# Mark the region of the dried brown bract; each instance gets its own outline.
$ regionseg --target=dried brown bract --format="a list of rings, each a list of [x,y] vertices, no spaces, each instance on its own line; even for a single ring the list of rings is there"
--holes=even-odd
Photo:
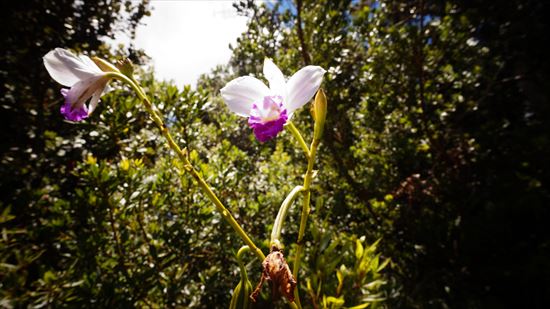
[[[272,296],[275,301],[277,299],[282,295],[286,297],[290,302],[294,302],[294,290],[297,283],[293,276],[281,250],[275,246],[273,246],[269,255],[265,259],[262,264],[263,269],[259,284],[250,296],[251,299],[255,302],[258,295],[259,294],[264,281],[268,282],[272,291]]]

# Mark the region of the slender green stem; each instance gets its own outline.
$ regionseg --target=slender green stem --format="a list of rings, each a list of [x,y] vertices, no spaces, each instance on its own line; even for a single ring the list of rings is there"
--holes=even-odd
[[[310,147],[308,147],[304,139],[292,122],[288,122],[286,126],[298,141],[307,158],[308,162],[307,170],[304,176],[304,184],[300,190],[304,195],[300,221],[300,224],[298,238],[293,268],[293,276],[298,282],[298,276],[303,248],[303,240],[310,210],[310,196],[311,198],[310,187],[314,173],[313,168],[316,152],[320,141],[317,137],[317,134],[314,134],[314,138]],[[299,288],[295,288],[295,304],[296,308],[300,309],[302,308],[299,295]],[[280,237],[280,229],[282,228],[282,221],[279,226],[274,225],[274,232],[275,228],[279,229],[278,235],[274,238],[274,234],[272,231],[272,243]]]
[[[187,153],[185,149],[183,150],[177,145],[163,121],[144,92],[138,84],[131,79],[124,75],[116,72],[108,72],[107,76],[117,79],[126,83],[134,90],[143,101],[147,111],[160,130],[167,141],[169,146],[178,156],[184,164],[184,168],[196,181],[206,195],[214,204],[223,217],[232,227],[241,238],[260,259],[262,261],[266,258],[262,251],[258,248],[239,224],[221,202],[209,186],[193,166],[192,166],[187,157]]]
[[[303,242],[307,221],[310,211],[310,199],[311,197],[310,186],[313,179],[314,172],[313,169],[316,152],[319,144],[321,140],[314,139],[312,143],[309,151],[307,171],[304,177],[303,191],[303,203],[301,215],[300,224],[297,243],[297,248],[295,254],[293,269],[293,274],[294,278],[298,281],[298,275],[300,267],[301,261],[301,257],[304,243]],[[300,298],[299,297],[299,288],[295,288],[295,297],[298,308],[301,308]]]
[[[271,245],[275,245],[280,248],[280,236],[285,218],[288,211],[293,202],[296,198],[299,192],[303,191],[303,186],[296,186],[289,194],[285,199],[282,204],[280,208],[276,218],[272,229],[271,240]]]
[[[195,179],[204,192],[215,205],[218,210],[221,214],[224,219],[228,222],[242,239],[258,257],[262,261],[266,258],[262,251],[258,248],[256,246],[239,224],[221,202],[203,179],[193,167],[189,165],[187,165],[186,169]]]
[[[304,139],[298,130],[293,123],[289,121],[286,125],[286,126],[294,136],[296,138],[305,154],[309,161],[310,154],[310,151]]]

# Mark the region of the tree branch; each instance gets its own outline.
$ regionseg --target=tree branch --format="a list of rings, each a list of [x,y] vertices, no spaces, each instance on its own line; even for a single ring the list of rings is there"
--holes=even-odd
[[[305,64],[305,65],[309,65],[311,63],[311,59],[308,50],[307,45],[305,41],[302,26],[301,12],[302,6],[302,0],[297,0],[296,2],[297,18],[297,30],[298,38],[300,42],[302,57]]]

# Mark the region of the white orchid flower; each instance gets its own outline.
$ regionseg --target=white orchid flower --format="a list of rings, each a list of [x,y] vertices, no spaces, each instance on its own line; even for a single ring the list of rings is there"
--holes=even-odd
[[[307,66],[301,69],[286,81],[281,71],[270,59],[266,58],[264,62],[263,73],[269,84],[269,88],[261,81],[251,76],[245,76],[234,79],[221,89],[221,94],[229,109],[236,114],[248,118],[248,124],[252,128],[257,139],[262,143],[274,137],[282,130],[284,125],[296,110],[309,102],[319,88],[326,70],[318,66]]]
[[[65,88],[61,89],[61,93],[64,97],[65,101],[60,110],[63,115],[67,120],[74,121],[80,121],[88,117],[96,107],[102,94],[106,93],[106,87],[110,78],[108,75],[109,71],[103,71],[93,60],[86,56],[77,56],[66,50],[61,48],[57,48],[47,53],[43,58],[44,64],[49,74],[54,80],[70,89]],[[118,70],[112,66],[111,71]],[[88,105],[85,103],[91,98]]]

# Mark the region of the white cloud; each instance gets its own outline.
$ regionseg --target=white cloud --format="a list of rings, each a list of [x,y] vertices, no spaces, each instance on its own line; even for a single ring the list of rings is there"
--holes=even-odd
[[[137,48],[143,49],[152,59],[157,79],[174,80],[178,87],[187,84],[195,85],[196,81],[200,74],[207,73],[218,64],[224,64],[228,62],[231,54],[228,44],[236,42],[236,38],[246,29],[246,17],[238,16],[232,5],[232,1],[152,1],[153,8],[152,15],[143,19],[144,24],[137,28],[135,44]]]

